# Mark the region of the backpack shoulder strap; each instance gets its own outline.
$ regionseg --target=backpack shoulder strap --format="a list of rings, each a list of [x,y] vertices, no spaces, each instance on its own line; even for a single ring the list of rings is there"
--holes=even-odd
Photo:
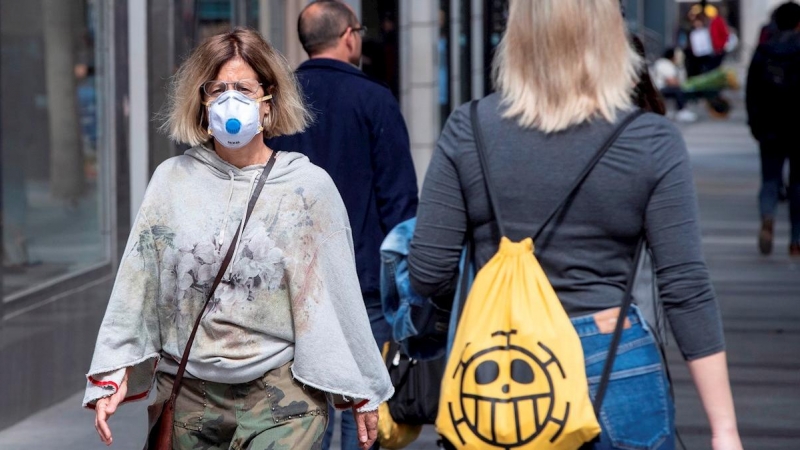
[[[548,224],[578,191],[580,187],[591,172],[626,128],[637,118],[645,112],[638,108],[620,122],[611,135],[590,161],[573,183],[567,193],[549,214],[533,236],[534,244]],[[477,109],[479,100],[473,100],[470,107],[471,111],[471,120],[476,147],[485,183],[488,193],[489,202],[502,236],[506,236],[504,225],[499,212],[499,204],[496,197],[496,191],[488,169],[488,164],[484,140],[478,117]]]
[[[470,107],[470,116],[476,148],[483,177],[485,186],[487,190],[489,203],[498,226],[501,236],[507,236],[505,230],[504,225],[499,210],[499,203],[496,197],[494,184],[489,172],[484,140],[478,117],[477,111],[479,100],[472,100]]]

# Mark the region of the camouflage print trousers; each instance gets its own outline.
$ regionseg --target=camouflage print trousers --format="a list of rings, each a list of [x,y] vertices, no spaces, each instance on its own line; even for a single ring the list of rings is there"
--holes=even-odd
[[[173,450],[264,450],[321,449],[328,418],[326,397],[321,391],[303,385],[294,379],[290,370],[291,362],[269,372],[259,379],[244,384],[225,384],[185,378],[176,402],[173,444]],[[157,376],[157,402],[162,402],[168,398],[172,388],[174,376],[160,372]]]

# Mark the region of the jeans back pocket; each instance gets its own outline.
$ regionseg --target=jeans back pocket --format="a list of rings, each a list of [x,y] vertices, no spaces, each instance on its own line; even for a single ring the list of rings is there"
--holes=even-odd
[[[659,352],[652,337],[641,329],[635,329],[625,331],[629,338],[623,337],[609,381],[599,419],[602,430],[615,449],[626,450],[658,450],[673,435],[673,409],[668,384]],[[592,397],[596,395],[605,358],[588,357],[587,373]]]

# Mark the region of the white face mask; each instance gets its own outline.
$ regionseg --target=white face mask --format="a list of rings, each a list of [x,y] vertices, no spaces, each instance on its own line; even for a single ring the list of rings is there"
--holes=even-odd
[[[261,124],[259,106],[261,101],[272,99],[271,94],[257,99],[252,99],[235,90],[228,90],[208,104],[209,114],[209,133],[224,147],[232,149],[239,149],[248,144],[263,128]]]

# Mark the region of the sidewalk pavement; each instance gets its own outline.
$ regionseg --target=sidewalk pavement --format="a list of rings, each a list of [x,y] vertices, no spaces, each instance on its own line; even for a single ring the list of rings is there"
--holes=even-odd
[[[759,184],[759,164],[757,146],[748,134],[741,104],[737,102],[735,112],[727,121],[714,121],[706,117],[696,124],[681,126],[692,157],[699,196],[704,249],[723,314],[730,370],[740,429],[746,450],[800,449],[800,355],[800,259],[788,258],[788,217],[784,203],[778,217],[775,253],[764,258],[757,252],[756,237],[759,224],[756,196]],[[98,449],[103,448],[93,429],[93,414],[80,410],[81,391],[71,398],[12,427],[0,432],[0,449],[16,450],[24,448],[59,449]],[[710,430],[688,372],[674,344],[669,346],[669,360],[675,387],[678,430],[688,450],[710,449]],[[112,448],[118,450],[140,450],[144,432],[146,401],[121,407],[110,423],[116,439]],[[416,450],[435,448],[436,434],[432,427],[426,427],[422,435],[409,449]]]

